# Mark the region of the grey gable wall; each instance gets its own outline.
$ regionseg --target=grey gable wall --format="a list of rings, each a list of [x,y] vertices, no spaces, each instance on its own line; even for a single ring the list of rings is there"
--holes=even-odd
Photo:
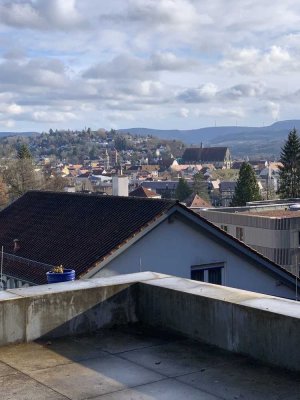
[[[295,297],[295,291],[288,287],[282,284],[278,286],[278,281],[268,273],[264,272],[249,261],[230,250],[225,246],[219,244],[205,233],[195,229],[188,224],[177,218],[172,218],[172,222],[164,221],[110,262],[94,275],[88,277],[100,277],[144,271],[149,271],[158,272],[190,279],[190,271],[192,265],[212,263],[213,262],[225,262],[225,285],[228,286],[272,295],[294,299]]]

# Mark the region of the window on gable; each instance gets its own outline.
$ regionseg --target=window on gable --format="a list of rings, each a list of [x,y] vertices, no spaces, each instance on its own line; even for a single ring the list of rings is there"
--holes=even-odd
[[[209,283],[221,285],[222,283],[222,268],[220,267],[216,267],[218,268],[210,268],[208,271],[208,281]]]
[[[195,265],[191,267],[191,279],[193,280],[205,282],[215,284],[221,285],[225,282],[223,277],[224,273],[224,263],[210,263],[212,264]]]
[[[197,270],[192,270],[191,273],[191,279],[194,280],[200,281],[204,281],[204,269],[201,269]]]

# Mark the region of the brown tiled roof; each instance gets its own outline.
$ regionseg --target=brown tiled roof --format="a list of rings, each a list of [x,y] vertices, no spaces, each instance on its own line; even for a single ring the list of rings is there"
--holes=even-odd
[[[198,194],[193,193],[182,203],[186,204],[187,207],[211,207],[211,204],[200,197]]]
[[[146,198],[153,198],[158,197],[158,194],[150,189],[139,186],[139,187],[129,193],[129,196],[135,197]]]
[[[52,265],[62,264],[66,268],[72,268],[76,270],[77,276],[87,271],[94,263],[98,262],[156,218],[170,208],[176,202],[157,199],[145,199],[130,197],[102,196],[72,193],[62,193],[31,191],[24,195],[0,213],[0,246],[4,246],[5,253],[13,253],[13,239],[19,239],[20,247],[16,254],[17,256]],[[46,282],[44,273],[43,278],[33,269],[31,282],[40,284]],[[18,272],[21,268],[18,264]]]
[[[229,149],[226,147],[216,147],[202,148],[198,148],[194,147],[196,148],[189,148],[185,149],[185,150],[182,157],[185,162],[217,162],[224,161],[224,160],[226,156],[226,151]]]

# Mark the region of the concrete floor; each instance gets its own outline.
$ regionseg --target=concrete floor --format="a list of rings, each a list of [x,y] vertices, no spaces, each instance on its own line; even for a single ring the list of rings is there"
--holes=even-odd
[[[49,342],[43,341],[0,348],[0,374],[1,400],[47,400],[78,399],[119,400],[123,399],[140,400],[188,400],[192,399],[203,400],[225,399],[262,400],[300,400],[300,376],[288,371],[270,368],[252,361],[247,358],[230,354],[200,343],[166,334],[151,332],[140,327],[126,327],[112,330],[104,330],[95,335],[75,338],[65,338]]]

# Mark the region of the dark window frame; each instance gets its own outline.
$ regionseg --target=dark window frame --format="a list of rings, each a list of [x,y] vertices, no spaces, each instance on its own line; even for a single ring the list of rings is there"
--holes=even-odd
[[[213,263],[198,265],[192,265],[191,268],[191,273],[190,275],[192,280],[198,281],[215,284],[222,285],[224,284],[225,278],[224,280],[225,263],[223,262],[215,262],[217,263]],[[206,281],[205,279],[205,274],[207,277]],[[214,276],[212,275],[215,274]]]

